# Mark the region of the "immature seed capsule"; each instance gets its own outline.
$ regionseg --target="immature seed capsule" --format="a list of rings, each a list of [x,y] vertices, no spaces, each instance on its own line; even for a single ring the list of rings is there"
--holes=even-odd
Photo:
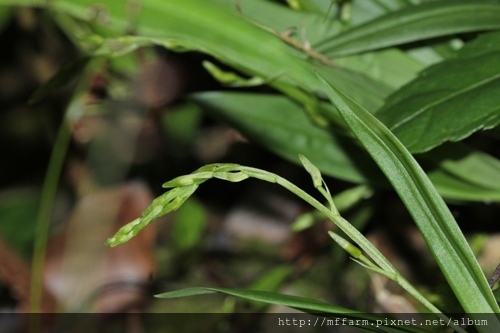
[[[299,154],[299,158],[301,162],[306,170],[311,176],[315,187],[318,188],[322,187],[322,182],[323,184],[321,173],[319,169],[310,161],[303,155]]]
[[[329,231],[328,233],[333,240],[346,251],[354,258],[357,259],[361,257],[362,253],[360,249],[353,245],[345,239],[333,232]]]

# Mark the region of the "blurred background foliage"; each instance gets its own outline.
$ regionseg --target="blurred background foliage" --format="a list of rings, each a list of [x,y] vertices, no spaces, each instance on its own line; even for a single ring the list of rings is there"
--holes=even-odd
[[[403,313],[418,310],[418,306],[387,279],[367,271],[348,259],[344,251],[333,245],[326,232],[333,226],[317,217],[310,218],[317,222],[301,231],[291,232],[291,224],[310,208],[279,188],[254,181],[234,185],[219,181],[203,187],[176,213],[155,224],[148,235],[119,254],[102,246],[102,252],[92,252],[118,227],[136,217],[153,197],[163,193],[161,183],[211,162],[229,162],[258,167],[282,175],[313,194],[309,176],[291,160],[297,152],[284,150],[267,134],[286,126],[286,117],[277,125],[265,119],[245,118],[246,106],[277,105],[278,111],[302,107],[279,99],[276,88],[265,85],[235,87],[219,82],[223,79],[207,72],[207,62],[222,70],[235,71],[213,56],[194,51],[176,53],[160,46],[145,46],[119,57],[87,58],[90,39],[114,34],[91,25],[94,34],[87,34],[89,26],[66,15],[38,8],[0,6],[0,153],[0,239],[3,270],[0,275],[0,309],[30,309],[29,287],[31,262],[40,195],[52,151],[61,125],[69,128],[71,136],[53,206],[44,275],[46,298],[53,299],[56,308],[62,311],[121,311],[134,307],[146,312],[233,312],[286,311],[222,296],[164,300],[152,299],[152,293],[192,286],[247,287],[302,295],[369,312]],[[392,262],[436,304],[460,311],[403,205],[382,180],[369,183],[378,190],[358,190],[342,214],[371,239]],[[389,94],[415,78],[421,69],[454,56],[458,48],[478,35],[473,32],[411,43],[402,46],[333,60],[373,89],[373,97],[366,97],[366,104],[380,106]],[[411,1],[299,1],[271,1],[277,13],[259,11],[266,1],[258,1],[255,8],[245,1],[243,11],[253,17],[261,15],[257,24],[266,25],[275,18],[275,31],[284,31],[313,17],[330,22],[336,32],[354,27],[411,3]],[[487,273],[497,266],[500,243],[497,181],[500,175],[492,174],[492,189],[485,190],[486,200],[472,185],[468,200],[451,194],[447,201]],[[371,180],[381,177],[373,163],[350,175],[339,176],[337,171],[328,172],[327,184],[335,195],[356,187],[360,176]],[[476,133],[461,142],[475,151],[486,152],[499,163],[498,129]],[[67,68],[62,87],[43,92],[40,101],[28,106],[27,101],[62,68]],[[311,29],[293,34],[296,39],[313,43],[328,33]],[[421,159],[429,171],[436,170],[436,149]],[[84,284],[74,302],[67,302],[63,292]],[[357,148],[340,136],[339,146],[356,156]],[[20,266],[26,269],[22,280],[16,275]],[[442,151],[453,151],[452,146],[441,146]],[[90,222],[107,228],[89,227]],[[107,262],[95,258],[108,255]],[[81,259],[83,264],[70,264]]]

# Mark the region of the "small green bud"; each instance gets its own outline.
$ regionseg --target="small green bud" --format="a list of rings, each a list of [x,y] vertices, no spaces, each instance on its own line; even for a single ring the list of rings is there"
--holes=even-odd
[[[311,176],[315,187],[318,188],[322,187],[323,182],[320,170],[310,161],[303,155],[299,154],[299,158],[302,164],[306,170]]]
[[[361,257],[362,253],[360,249],[356,247],[349,242],[348,241],[337,234],[331,231],[327,232],[333,240],[340,246],[349,253],[352,257],[357,259]]]
[[[142,218],[138,218],[130,222],[119,229],[113,237],[107,239],[105,245],[112,247],[126,243],[128,241],[138,233],[143,227],[140,227],[141,222]]]

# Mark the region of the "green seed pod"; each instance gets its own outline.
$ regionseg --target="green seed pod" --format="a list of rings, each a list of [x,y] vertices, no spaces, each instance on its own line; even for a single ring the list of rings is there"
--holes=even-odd
[[[299,154],[299,158],[302,164],[306,170],[311,176],[315,187],[318,188],[322,187],[322,183],[323,183],[321,174],[319,169],[303,155]]]

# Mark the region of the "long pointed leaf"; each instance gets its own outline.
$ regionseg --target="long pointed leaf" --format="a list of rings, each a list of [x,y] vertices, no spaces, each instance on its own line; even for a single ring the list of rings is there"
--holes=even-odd
[[[487,30],[500,28],[500,3],[492,1],[468,0],[444,0],[434,1],[415,6],[410,6],[368,22],[318,44],[315,48],[320,52],[330,57],[336,57],[349,55],[431,38],[465,32]]]
[[[175,298],[215,293],[219,293],[234,296],[248,300],[262,302],[269,304],[276,304],[285,306],[309,313],[334,318],[348,318],[352,321],[351,325],[356,326],[364,330],[378,332],[401,332],[428,333],[428,332],[415,326],[386,326],[381,324],[385,323],[385,318],[370,314],[360,312],[308,298],[265,291],[230,288],[202,287],[194,287],[160,294],[155,297],[162,298]]]
[[[320,77],[324,84],[327,95],[336,106],[348,125],[385,174],[405,204],[420,230],[449,284],[466,312],[473,318],[479,313],[500,313],[500,310],[487,283],[486,279],[466,240],[448,208],[424,172],[412,156],[399,140],[379,121],[375,117],[351,100],[343,93],[333,88],[330,84]],[[488,328],[477,326],[479,332],[500,332],[500,320],[491,322]]]
[[[41,0],[0,0],[0,4],[42,6],[93,24],[98,27],[123,34],[133,26],[135,30],[134,36],[123,36],[116,38],[105,39],[92,37],[100,42],[106,54],[121,54],[147,44],[158,44],[178,52],[193,50],[208,54],[250,76],[261,78],[270,85],[309,107],[312,114],[316,111],[309,95],[313,91],[320,89],[312,68],[322,72],[326,71],[336,77],[337,84],[353,93],[353,97],[365,107],[374,110],[382,106],[383,100],[392,90],[359,73],[324,64],[325,60],[321,54],[313,55],[307,40],[291,42],[282,31],[276,31],[239,14],[235,2],[230,7],[226,1],[216,0],[189,0],[177,1],[143,0],[134,13],[127,13],[120,1],[110,1],[103,7],[98,1],[92,0],[71,1],[67,0],[55,0],[48,2]],[[98,52],[94,55],[103,54]]]

